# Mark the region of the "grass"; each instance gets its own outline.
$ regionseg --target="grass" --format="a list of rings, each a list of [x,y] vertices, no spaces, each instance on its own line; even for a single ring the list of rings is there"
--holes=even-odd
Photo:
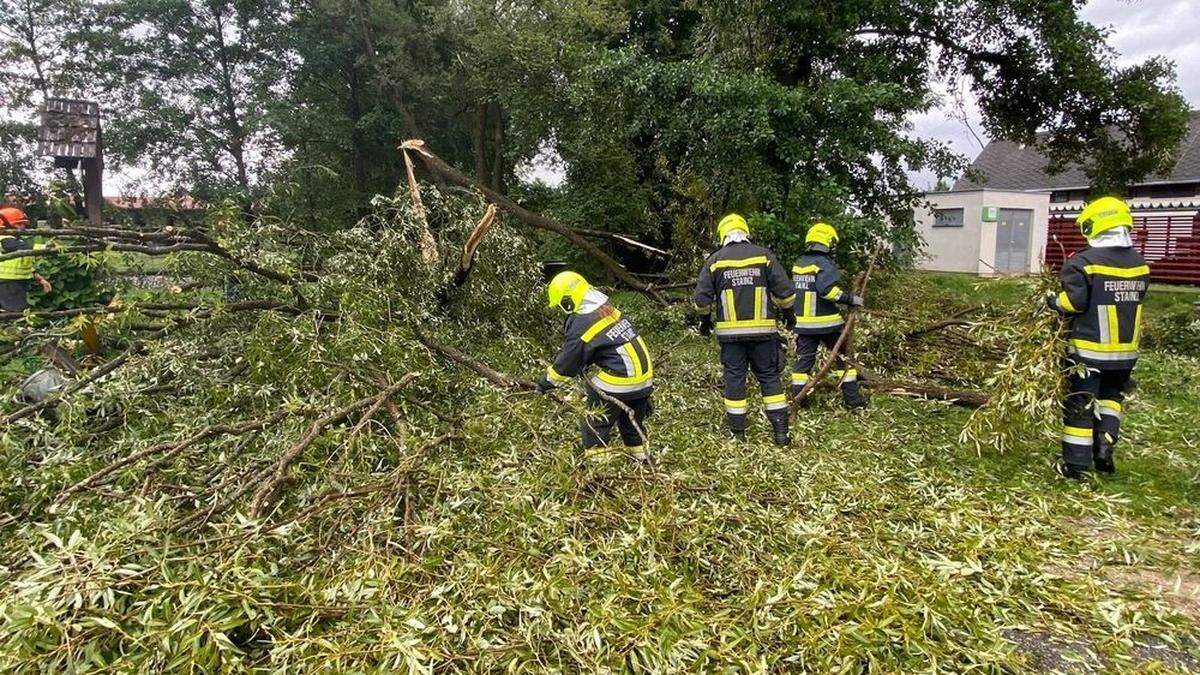
[[[1041,438],[1027,439],[1001,455],[958,444],[969,410],[877,394],[865,414],[842,410],[832,389],[822,389],[794,422],[792,448],[773,447],[765,419],[754,417],[747,444],[725,441],[716,344],[681,329],[680,315],[659,313],[641,298],[619,293],[615,301],[644,331],[656,361],[655,413],[649,425],[656,465],[647,469],[621,457],[585,462],[577,454],[574,416],[535,394],[498,392],[416,350],[386,367],[455,383],[454,395],[428,398],[446,413],[466,415],[455,442],[431,449],[403,495],[354,503],[235,547],[203,543],[172,552],[178,538],[154,529],[172,521],[174,491],[156,500],[138,496],[152,478],[133,470],[88,508],[6,529],[0,601],[0,668],[45,668],[56,651],[78,654],[77,667],[170,670],[184,667],[354,670],[842,672],[981,671],[1200,671],[1200,583],[1200,433],[1200,357],[1150,354],[1140,363],[1115,477],[1074,484],[1051,477],[1058,446]],[[348,466],[403,463],[433,432],[415,425],[380,452],[332,432],[295,491],[315,495],[320,481],[364,483]],[[131,450],[57,448],[51,442],[22,461],[10,451],[0,477],[17,488],[96,465],[97,450],[110,459]],[[543,342],[494,344],[481,354],[501,370],[532,377],[558,337],[547,333]],[[964,302],[1018,302],[1028,288],[1016,280],[969,282],[937,275],[933,281]],[[218,446],[222,458],[248,464],[280,450],[232,442]],[[209,456],[190,454],[169,475],[178,483],[196,476]],[[157,413],[185,426],[188,400],[156,401]],[[205,536],[238,536],[248,525],[231,517]],[[255,360],[292,347],[295,337],[282,332]],[[405,508],[414,512],[414,523],[396,521]],[[12,555],[35,550],[37,561]],[[157,545],[130,559],[149,540]]]
[[[919,275],[935,282],[940,288],[965,298],[973,298],[983,303],[995,303],[1004,304],[1017,302],[1025,297],[1027,279],[1022,277],[996,278],[982,278],[972,274],[944,272],[918,272]],[[1190,306],[1200,300],[1200,287],[1184,285],[1153,283],[1147,295],[1145,310],[1147,313],[1164,312]]]

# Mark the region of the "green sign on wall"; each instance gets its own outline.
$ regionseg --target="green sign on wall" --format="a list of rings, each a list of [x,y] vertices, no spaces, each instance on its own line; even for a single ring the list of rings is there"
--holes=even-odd
[[[998,220],[998,216],[999,208],[994,206],[984,206],[982,210],[982,221],[987,222],[994,222]]]

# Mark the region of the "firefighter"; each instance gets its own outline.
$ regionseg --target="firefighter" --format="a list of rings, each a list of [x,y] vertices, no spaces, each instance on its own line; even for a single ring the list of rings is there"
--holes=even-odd
[[[1062,456],[1056,471],[1066,478],[1082,480],[1093,463],[1098,471],[1111,474],[1116,470],[1113,453],[1119,434],[1124,394],[1137,361],[1141,327],[1142,305],[1148,289],[1150,270],[1143,257],[1134,249],[1131,235],[1132,217],[1128,205],[1115,197],[1102,197],[1088,204],[1076,220],[1089,245],[1066,260],[1061,271],[1062,292],[1047,292],[1046,305],[1069,319],[1070,331],[1067,354],[1069,392],[1063,404]]]
[[[856,307],[862,306],[863,298],[839,287],[840,271],[830,253],[838,240],[836,229],[827,223],[819,222],[810,227],[805,238],[806,250],[796,261],[792,269],[792,279],[799,298],[800,308],[795,321],[796,347],[797,355],[791,378],[791,395],[796,396],[808,382],[815,364],[818,347],[822,345],[831,350],[839,338],[844,320],[838,309],[838,304]],[[839,378],[843,404],[850,409],[865,408],[868,402],[861,392],[856,369],[847,366],[840,352],[836,358],[835,376]],[[844,342],[843,351],[849,348],[849,344]]]
[[[585,449],[607,446],[613,427],[617,426],[622,441],[630,453],[643,462],[646,458],[644,444],[645,421],[652,413],[653,368],[648,348],[629,319],[613,306],[606,295],[594,288],[578,273],[566,271],[556,275],[547,286],[549,305],[566,313],[564,343],[554,360],[537,382],[540,393],[571,381],[575,377],[587,373],[587,402],[590,408],[602,412],[586,415],[581,424],[582,444]]]
[[[735,440],[745,440],[747,405],[746,379],[748,370],[752,370],[758,382],[766,414],[772,426],[774,443],[781,446],[788,445],[788,402],[780,378],[782,367],[776,324],[782,321],[787,328],[793,326],[795,290],[785,270],[771,251],[749,241],[750,229],[742,215],[730,214],[719,221],[717,232],[721,247],[708,257],[700,271],[694,297],[700,333],[706,336],[715,333],[721,349],[721,362],[724,368],[724,402],[729,430]],[[712,316],[714,309],[717,317],[714,325]]]
[[[52,289],[50,282],[34,271],[34,256],[27,256],[0,260],[0,311],[23,312],[28,306],[28,292],[31,280],[37,280],[44,293],[50,293]],[[0,208],[0,253],[10,253],[38,248],[16,235],[28,226],[28,218],[24,212],[14,207]]]

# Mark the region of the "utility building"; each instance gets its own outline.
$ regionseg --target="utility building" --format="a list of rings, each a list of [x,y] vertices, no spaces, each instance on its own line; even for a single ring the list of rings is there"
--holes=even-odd
[[[930,270],[964,272],[988,275],[1029,274],[1040,271],[1043,263],[1049,207],[1049,195],[1016,191],[984,189],[966,189],[927,194],[929,206],[918,208],[915,214],[919,232],[925,243],[925,255],[919,266]]]

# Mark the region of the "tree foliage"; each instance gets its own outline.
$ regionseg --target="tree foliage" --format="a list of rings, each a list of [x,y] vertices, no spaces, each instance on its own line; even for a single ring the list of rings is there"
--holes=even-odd
[[[909,119],[937,104],[937,85],[947,81],[969,83],[991,136],[1040,144],[1057,166],[1080,160],[1101,190],[1114,189],[1169,167],[1187,122],[1186,106],[1174,87],[1173,65],[1160,59],[1119,67],[1102,30],[1081,20],[1076,0],[879,3],[874,1],[769,3],[761,0],[604,2],[307,0],[240,3],[223,0],[94,0],[67,16],[56,3],[26,3],[24,11],[52,47],[49,58],[18,41],[9,50],[23,72],[54,71],[24,82],[63,82],[104,101],[114,158],[150,168],[157,178],[206,197],[229,193],[271,198],[273,205],[328,229],[364,214],[371,195],[389,190],[403,174],[394,146],[406,137],[421,137],[443,157],[492,188],[524,192],[517,174],[546,153],[562,161],[567,178],[559,191],[529,193],[568,222],[639,235],[688,255],[710,245],[710,222],[733,208],[772,216],[797,227],[818,218],[865,217],[888,223],[898,244],[911,245],[912,170],[955,176],[964,164],[942,144],[913,136]],[[29,105],[37,87],[26,86],[17,97]],[[66,57],[71,45],[88,55],[82,62]]]

